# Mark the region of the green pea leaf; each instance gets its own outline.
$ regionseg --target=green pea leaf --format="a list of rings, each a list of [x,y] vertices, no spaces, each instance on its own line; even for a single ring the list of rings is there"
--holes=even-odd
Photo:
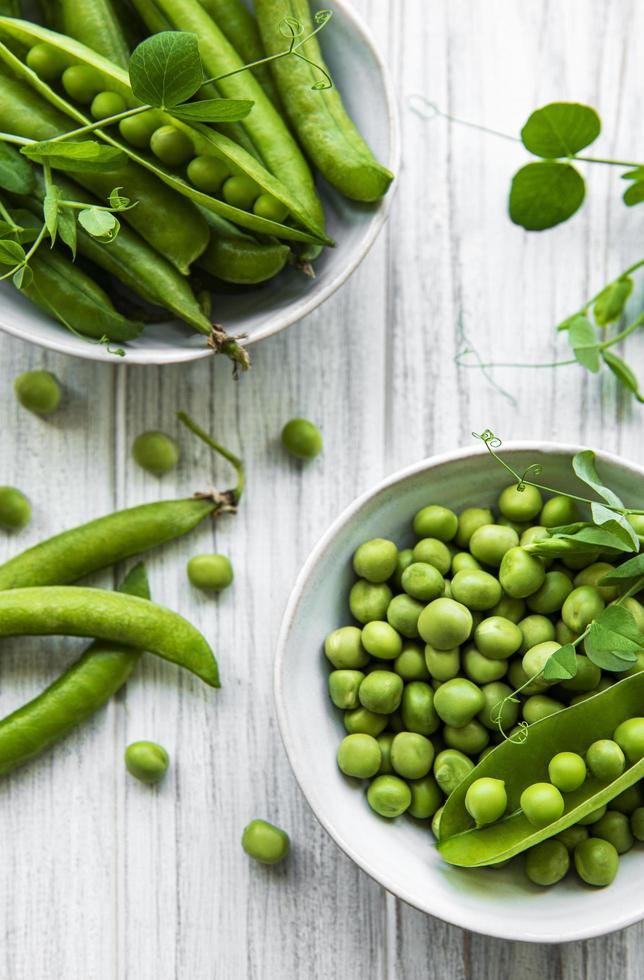
[[[192,97],[200,87],[204,76],[199,54],[197,34],[178,31],[163,31],[148,38],[136,47],[130,59],[129,72],[133,94],[144,103],[152,106],[164,108],[177,106]]]
[[[636,580],[644,576],[644,554],[638,554],[602,577],[599,581],[598,585],[621,585],[631,580]]]
[[[624,670],[637,661],[637,652],[642,649],[644,642],[630,613],[621,607],[613,606],[605,610],[597,620],[592,624],[584,642],[586,654],[592,662],[602,669],[619,672]]]
[[[43,204],[43,210],[45,222],[51,241],[51,247],[55,243],[58,226],[58,216],[60,196],[60,190],[54,183],[47,186]]]
[[[572,156],[596,140],[601,130],[601,121],[596,111],[591,107],[582,104],[569,102],[554,102],[532,112],[521,132],[521,138],[525,148],[537,156],[549,159]]]
[[[588,523],[569,533],[563,529],[562,533],[553,528],[550,537],[525,546],[525,550],[532,554],[541,555],[545,557],[568,557],[589,555],[602,551],[618,554],[632,552],[632,544],[627,533],[614,521],[601,527]]]
[[[38,236],[41,226],[39,219],[32,212],[19,208],[12,211],[12,218],[17,224],[16,239],[22,244],[32,243]]]
[[[24,262],[25,258],[25,252],[21,245],[13,241],[4,239],[0,241],[0,263],[6,265],[13,266]]]
[[[33,273],[31,269],[28,265],[22,265],[13,275],[12,280],[17,289],[27,288],[33,283]]]
[[[644,180],[640,180],[632,184],[623,194],[623,200],[627,206],[634,206],[640,203],[644,202]]]
[[[602,351],[603,360],[613,374],[617,377],[621,384],[631,392],[639,402],[644,402],[644,395],[640,392],[638,380],[631,368],[618,356],[609,350]]]
[[[29,194],[35,189],[35,175],[33,169],[16,148],[6,142],[0,142],[0,188],[16,194]]]
[[[51,167],[73,172],[107,172],[118,169],[127,163],[127,155],[120,149],[102,144],[92,140],[87,140],[80,142],[62,142],[42,141],[22,147],[20,152],[39,163],[48,163]]]
[[[552,654],[546,662],[543,672],[544,680],[551,681],[567,680],[573,678],[577,672],[577,659],[575,649],[571,644],[566,644]]]
[[[603,326],[620,319],[633,288],[633,281],[631,277],[625,276],[605,287],[596,299],[593,308],[594,317],[597,324]]]
[[[620,605],[609,605],[598,617],[596,622],[622,640],[625,645],[624,648],[633,652],[639,652],[644,646],[644,636],[639,629],[633,614],[626,608]]]
[[[0,238],[11,235],[15,234],[18,229],[18,226],[12,222],[11,223],[0,218]]]
[[[618,507],[624,506],[620,498],[609,488],[604,485],[597,472],[595,462],[596,456],[593,450],[585,450],[578,453],[573,457],[572,464],[573,470],[579,479],[590,487],[609,504]]]
[[[255,102],[248,100],[239,100],[219,98],[214,98],[193,102],[189,102],[171,109],[170,114],[188,122],[232,122],[241,120],[247,117]]]
[[[580,207],[585,197],[585,182],[576,169],[568,164],[553,162],[542,162],[527,164],[514,175],[510,191],[509,210],[511,220],[527,230],[540,231],[553,227],[569,219]]]
[[[600,368],[600,344],[596,330],[589,320],[583,314],[577,314],[569,326],[568,335],[569,343],[578,362],[592,373],[597,373]]]
[[[644,165],[642,165],[621,175],[622,179],[627,180],[644,180]]]
[[[113,241],[116,237],[120,228],[120,224],[114,213],[96,208],[90,207],[79,212],[78,217],[79,224],[93,237],[107,243]]]
[[[68,209],[62,209],[58,215],[58,233],[60,238],[69,248],[74,259],[76,257],[77,239],[77,227],[75,214]]]

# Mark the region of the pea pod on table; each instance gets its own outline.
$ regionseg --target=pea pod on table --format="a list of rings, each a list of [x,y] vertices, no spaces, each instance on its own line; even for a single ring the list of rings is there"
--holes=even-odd
[[[0,637],[27,635],[59,635],[86,636],[148,650],[167,660],[185,668],[212,686],[219,687],[217,662],[209,645],[201,633],[179,614],[142,598],[98,589],[73,586],[51,586],[14,589],[0,592]]]
[[[90,717],[120,689],[130,676],[143,651],[134,648],[103,641],[96,641],[58,678],[38,696],[0,721],[0,775],[4,775],[35,757]],[[120,592],[150,600],[150,594],[147,576],[143,565],[139,564],[132,569],[119,587]]]
[[[539,782],[549,783],[548,765],[554,755],[563,751],[584,755],[592,743],[601,738],[611,739],[616,728],[627,719],[640,715],[644,704],[644,672],[623,680],[588,699],[530,725],[525,742],[505,741],[485,757],[458,786],[446,801],[441,817],[438,850],[448,863],[466,867],[480,867],[504,861],[573,825],[606,804],[644,777],[644,758],[627,767],[623,773],[608,783],[600,781],[591,773],[580,788],[564,795],[565,808],[563,816],[539,829],[531,824],[520,808],[521,795],[527,787]],[[507,794],[507,815],[495,823],[474,829],[465,805],[465,797],[471,784],[483,777],[504,780]]]
[[[167,113],[155,110],[156,126],[155,133],[166,124],[183,135],[196,156],[209,156],[224,162],[232,175],[243,175],[256,185],[260,194],[265,193],[280,202],[300,227],[265,218],[241,207],[234,206],[210,194],[199,190],[182,175],[183,171],[163,164],[153,153],[140,149],[105,128],[97,131],[96,136],[105,142],[122,150],[134,161],[182,196],[252,231],[289,240],[327,244],[334,244],[324,233],[317,215],[312,215],[288,187],[238,144],[204,124],[197,123],[190,125]],[[67,59],[67,64],[89,67],[96,73],[97,87],[114,93],[122,98],[127,108],[136,108],[142,104],[132,95],[127,72],[75,40],[26,21],[0,17],[0,37],[21,49],[21,58],[4,43],[0,43],[0,57],[11,70],[54,107],[81,126],[94,122],[82,107],[65,98],[29,68],[23,59],[34,45],[44,42]],[[137,199],[125,181],[119,179],[129,197]]]

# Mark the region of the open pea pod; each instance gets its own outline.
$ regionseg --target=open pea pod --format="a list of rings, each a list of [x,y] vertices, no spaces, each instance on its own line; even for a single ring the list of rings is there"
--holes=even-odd
[[[608,802],[644,777],[644,759],[628,767],[623,774],[610,783],[601,782],[590,774],[579,791],[564,794],[565,812],[561,818],[543,828],[534,828],[520,809],[520,796],[524,789],[535,782],[548,781],[548,763],[557,752],[570,751],[584,755],[591,743],[598,739],[611,738],[618,725],[625,720],[644,713],[644,671],[615,684],[603,692],[529,726],[525,743],[505,741],[476,766],[449,796],[441,816],[438,850],[447,863],[465,867],[480,867],[504,861],[565,829]],[[505,781],[508,800],[507,816],[493,824],[476,829],[465,807],[465,795],[470,785],[480,777],[494,777]]]
[[[295,227],[260,217],[198,190],[180,175],[161,164],[152,154],[136,149],[119,137],[117,130],[96,132],[96,137],[126,153],[131,159],[155,174],[158,178],[181,194],[206,208],[251,231],[284,239],[311,243],[334,244],[291,194],[288,188],[247,151],[229,138],[201,123],[188,124],[168,113],[159,112],[163,122],[183,131],[193,143],[196,155],[209,155],[225,160],[233,172],[247,175],[265,192],[281,201],[301,227]],[[36,43],[46,43],[61,53],[69,64],[83,64],[91,67],[101,75],[105,82],[105,89],[122,95],[129,109],[143,104],[132,95],[128,73],[81,43],[43,27],[23,20],[0,17],[0,36],[11,45],[0,43],[0,57],[18,76],[26,81],[49,102],[82,126],[96,122],[76,105],[66,99],[28,67],[19,55],[25,56],[29,48]],[[21,49],[17,54],[16,41]]]

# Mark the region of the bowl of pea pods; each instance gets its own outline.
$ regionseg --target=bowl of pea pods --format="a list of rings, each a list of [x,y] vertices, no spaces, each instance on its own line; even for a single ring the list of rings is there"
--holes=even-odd
[[[613,455],[577,446],[535,442],[502,444],[488,429],[473,446],[425,460],[388,477],[345,509],[319,541],[298,576],[285,613],[276,653],[274,681],[278,719],[287,755],[300,787],[318,820],[347,856],[391,893],[418,909],[460,927],[504,939],[551,943],[585,939],[620,929],[644,917],[641,877],[644,867],[644,529],[643,467]]]
[[[243,368],[249,363],[246,347],[301,320],[333,294],[361,263],[386,220],[399,166],[398,111],[389,75],[367,29],[344,0],[325,8],[315,0],[258,0],[247,4],[239,0],[89,0],[82,8],[72,0],[38,6],[9,0],[0,21],[0,259],[2,298],[0,329],[36,344],[84,358],[142,364],[181,362],[221,353]]]

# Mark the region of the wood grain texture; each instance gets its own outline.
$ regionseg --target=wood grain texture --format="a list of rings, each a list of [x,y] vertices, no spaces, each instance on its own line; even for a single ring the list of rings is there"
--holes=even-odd
[[[319,828],[295,785],[280,744],[272,705],[272,657],[282,612],[298,567],[336,513],[383,475],[429,454],[469,443],[471,431],[490,426],[503,437],[578,441],[643,461],[643,415],[606,379],[590,378],[578,370],[498,372],[495,376],[517,400],[513,405],[477,371],[455,365],[455,354],[470,343],[489,359],[551,360],[562,354],[551,326],[640,254],[638,218],[619,203],[619,181],[610,168],[588,168],[589,202],[573,221],[544,235],[528,235],[511,225],[505,213],[510,174],[526,158],[519,145],[439,119],[424,120],[408,109],[408,96],[420,92],[446,112],[513,134],[535,106],[554,98],[590,101],[606,122],[597,152],[642,156],[640,113],[643,69],[636,42],[644,33],[644,8],[633,0],[433,0],[356,0],[394,72],[402,107],[404,162],[390,224],[361,268],[326,306],[293,329],[255,348],[253,373],[234,385],[223,361],[147,370],[71,361],[0,336],[0,481],[25,487],[34,503],[34,522],[19,538],[0,536],[0,558],[48,533],[117,507],[228,483],[228,469],[178,429],[173,411],[183,407],[247,460],[249,490],[237,516],[220,518],[149,559],[154,598],[180,609],[208,635],[218,653],[224,687],[215,693],[167,663],[146,656],[123,693],[52,753],[0,783],[0,883],[4,896],[0,975],[15,980],[277,980],[348,977],[352,980],[529,980],[546,977],[556,980],[644,980],[643,925],[591,942],[548,948],[491,940],[435,921],[392,899],[351,864]],[[75,654],[77,643],[25,640],[2,652],[0,710],[5,713],[38,691]],[[55,371],[66,386],[65,408],[50,421],[34,418],[17,406],[10,387],[15,373],[38,365]],[[250,864],[238,844],[242,826],[254,816],[266,816],[291,832],[295,851],[287,866],[270,870]],[[154,427],[179,435],[184,455],[177,471],[157,481],[132,465],[128,450],[136,434]],[[216,599],[200,596],[186,582],[185,560],[203,549],[230,553],[237,576],[232,590]],[[126,776],[121,757],[127,743],[140,737],[161,740],[172,756],[171,772],[159,788],[144,787]],[[313,417],[325,431],[325,455],[307,467],[285,459],[277,442],[282,423],[297,413]],[[644,362],[642,337],[628,340],[630,360]]]

